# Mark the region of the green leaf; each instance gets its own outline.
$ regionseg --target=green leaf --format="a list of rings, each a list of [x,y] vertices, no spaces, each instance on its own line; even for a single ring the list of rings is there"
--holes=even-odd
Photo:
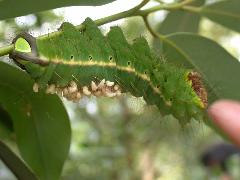
[[[94,6],[106,4],[114,1],[116,0],[49,0],[34,1],[28,0],[2,0],[4,1],[0,1],[0,20],[16,17],[38,12],[57,8],[69,6]]]
[[[216,3],[206,6],[201,9],[200,13],[213,21],[229,28],[236,31],[240,32],[240,1],[238,0],[227,0],[223,1],[217,2]]]
[[[169,12],[164,20],[160,25],[158,31],[159,33],[164,34],[168,34],[176,32],[192,32],[196,33],[198,32],[199,24],[201,17],[200,15],[191,13],[189,12],[178,10],[179,11],[175,11]],[[192,6],[200,6],[204,4],[205,0],[199,0],[193,3],[192,2]]]
[[[11,118],[7,112],[1,107],[0,108],[0,139],[4,140],[5,139],[9,139],[14,132],[13,131],[13,124]]]
[[[0,157],[1,159],[5,164],[14,174],[19,180],[37,180],[37,178],[33,173],[24,163],[14,152],[12,152],[10,148],[1,141],[0,142]]]
[[[37,93],[38,94],[33,93],[32,88],[33,82],[26,73],[11,66],[4,63],[0,63],[0,102],[5,110],[9,113],[13,122],[17,140],[18,147],[23,158],[33,170],[41,179],[48,180],[54,180],[59,178],[65,160],[68,154],[70,143],[70,137],[71,133],[69,119],[60,99],[55,95],[49,95]]]
[[[189,68],[195,69],[200,72],[205,83],[208,88],[208,98],[210,103],[218,99],[222,98],[226,98],[240,100],[240,85],[239,81],[240,73],[240,65],[239,61],[228,53],[228,52],[215,42],[211,40],[201,36],[189,33],[177,33],[166,37],[168,38],[163,42],[163,51],[168,61],[172,62],[181,66],[185,66]]]

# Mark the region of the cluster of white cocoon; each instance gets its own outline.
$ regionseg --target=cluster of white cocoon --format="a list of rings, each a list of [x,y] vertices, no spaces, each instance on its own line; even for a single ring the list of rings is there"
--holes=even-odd
[[[75,81],[71,81],[67,86],[63,87],[56,86],[55,84],[51,84],[47,86],[46,93],[49,94],[54,94],[56,93],[61,96],[64,97],[69,100],[74,102],[78,102],[82,97],[83,95],[88,96],[94,95],[95,96],[100,97],[98,96],[113,97],[120,96],[121,94],[121,90],[118,84],[114,84],[116,83],[110,81],[106,81],[104,78],[103,81],[102,79],[98,85],[97,84],[97,83],[93,81],[90,82],[92,83],[88,86],[84,86],[82,87],[78,86],[76,82]],[[39,90],[39,86],[36,82],[33,86],[33,90],[34,92],[38,92]]]

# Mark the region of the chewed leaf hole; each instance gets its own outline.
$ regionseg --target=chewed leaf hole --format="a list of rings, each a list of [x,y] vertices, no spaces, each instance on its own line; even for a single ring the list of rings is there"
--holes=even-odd
[[[31,51],[31,47],[27,40],[23,39],[25,38],[20,37],[16,40],[15,45],[15,50],[19,52],[26,53],[30,53]]]

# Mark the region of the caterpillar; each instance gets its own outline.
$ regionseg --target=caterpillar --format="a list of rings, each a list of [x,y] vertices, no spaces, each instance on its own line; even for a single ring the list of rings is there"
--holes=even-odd
[[[9,56],[36,81],[32,89],[36,92],[43,90],[50,94],[57,93],[63,96],[69,100],[76,101],[80,100],[83,95],[88,96],[92,95],[112,97],[119,96],[123,93],[128,92],[137,97],[143,97],[147,104],[156,105],[162,114],[171,114],[177,118],[181,124],[185,124],[193,118],[200,120],[204,118],[204,111],[207,106],[207,93],[201,80],[200,76],[196,71],[182,68],[176,66],[167,62],[153,53],[144,37],[138,37],[130,44],[126,39],[120,27],[112,27],[105,37],[92,19],[88,18],[83,23],[85,28],[81,31],[77,30],[72,24],[66,22],[61,25],[58,35],[50,37],[40,38],[35,38],[29,34],[25,33],[20,33],[13,41],[14,49]]]

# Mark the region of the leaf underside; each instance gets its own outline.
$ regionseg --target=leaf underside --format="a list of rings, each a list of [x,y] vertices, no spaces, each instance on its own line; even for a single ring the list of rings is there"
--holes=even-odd
[[[40,179],[53,180],[58,179],[61,173],[63,164],[68,154],[70,143],[70,137],[71,133],[69,120],[65,109],[62,104],[61,100],[56,96],[49,96],[45,94],[34,94],[32,90],[33,82],[26,73],[7,64],[0,62],[0,103],[10,116],[13,122],[15,134],[16,132],[17,144],[22,157],[33,170]]]

